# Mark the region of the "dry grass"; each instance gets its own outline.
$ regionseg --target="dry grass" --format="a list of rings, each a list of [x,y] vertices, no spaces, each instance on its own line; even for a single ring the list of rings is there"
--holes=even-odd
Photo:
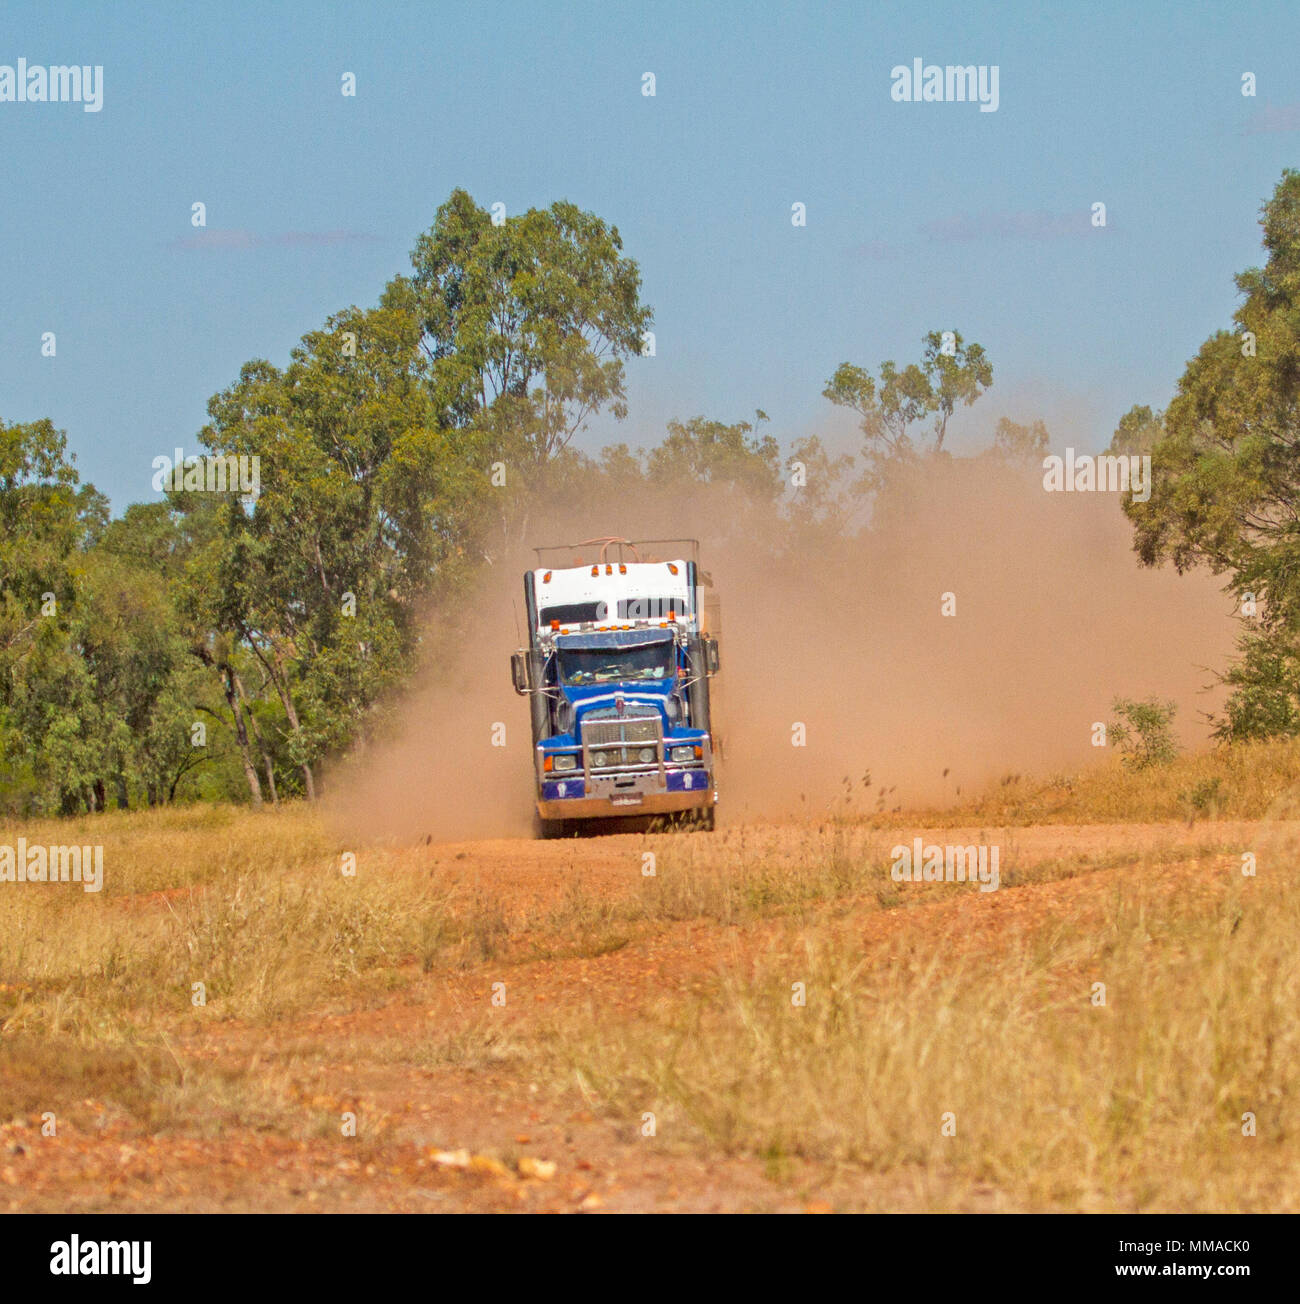
[[[104,888],[90,894],[74,883],[7,885],[0,937],[0,1028],[8,1035],[30,1032],[123,1044],[192,1010],[195,983],[202,983],[208,1013],[265,1020],[330,999],[335,993],[391,984],[395,970],[415,958],[429,963],[441,951],[446,892],[416,874],[391,872],[384,853],[363,854],[356,875],[342,874],[340,855],[314,814],[301,808],[271,814],[218,809],[102,816],[97,820],[0,828],[0,841],[57,842],[80,840],[104,844]]]
[[[594,1018],[557,1021],[552,1049],[612,1118],[629,1119],[655,1111],[663,1141],[780,1160],[795,1156],[892,1175],[927,1174],[927,1208],[971,1207],[981,1191],[996,1191],[1006,1207],[1145,1210],[1300,1209],[1295,1171],[1300,1080],[1300,886],[1289,872],[1238,879],[1213,903],[1145,895],[1140,874],[1116,897],[1110,918],[1099,927],[1053,916],[1002,947],[962,949],[960,939],[915,928],[888,949],[864,950],[858,936],[832,927],[776,945],[752,974],[731,974],[703,999],[687,1002],[667,993],[652,1018],[630,1029]],[[1258,1136],[1242,1136],[1245,1114],[1255,1114]],[[1105,1006],[1091,1003],[1094,982],[1105,983]],[[794,983],[805,984],[806,1006],[793,1004]],[[955,1136],[942,1134],[947,1112],[955,1122]]]
[[[0,828],[0,841],[104,843],[105,890],[89,895],[74,885],[0,885],[0,1091],[17,1113],[103,1099],[143,1127],[208,1135],[232,1124],[293,1134],[303,1126],[287,1066],[195,1061],[175,1046],[199,1021],[191,984],[207,989],[201,1020],[263,1027],[269,1045],[290,1017],[353,1009],[423,977],[556,958],[605,956],[687,924],[737,937],[762,924],[758,955],[718,967],[702,989],[683,985],[622,1016],[578,1000],[508,1025],[484,1012],[411,1047],[380,1038],[349,1053],[426,1072],[504,1067],[579,1095],[629,1129],[650,1109],[659,1117],[658,1147],[761,1158],[778,1178],[792,1159],[879,1177],[863,1207],[1150,1209],[1300,1208],[1293,1120],[1300,1102],[1300,893],[1289,829],[1262,829],[1259,878],[1217,873],[1226,852],[1241,851],[1241,829],[1216,829],[1211,817],[1262,817],[1300,777],[1296,747],[1259,747],[1190,758],[1138,776],[1107,766],[1069,783],[1006,783],[956,812],[925,812],[887,829],[870,820],[647,837],[617,844],[630,865],[619,889],[578,874],[530,905],[508,905],[478,875],[434,875],[404,848],[359,850],[356,876],[340,873],[341,848],[314,813],[187,809]],[[1057,910],[994,940],[939,935],[914,908],[972,890],[957,884],[893,885],[887,869],[900,824],[909,831],[961,824],[990,831],[1003,843],[1003,889],[1123,870],[1103,917]],[[1061,823],[1187,819],[1207,819],[1194,838],[1137,849],[1114,839],[1059,854],[1020,855],[1015,827],[1039,818]],[[1162,866],[1200,859],[1220,890],[1187,898],[1146,888]],[[900,912],[889,945],[863,945],[861,920],[883,909]],[[656,875],[640,877],[642,850],[656,854]],[[1258,1137],[1241,1136],[1245,1112],[1257,1115]],[[1095,981],[1107,986],[1105,1007],[1089,1003]],[[794,982],[806,984],[806,1006],[790,1003]],[[954,1115],[956,1136],[942,1135],[943,1114]]]
[[[1278,796],[1300,787],[1300,742],[1246,743],[1178,756],[1173,762],[1138,772],[1128,771],[1115,756],[1081,773],[1040,778],[1010,773],[978,795],[940,811],[888,816],[890,824],[910,818],[945,824],[968,824],[982,821],[1000,825],[1055,823],[1153,822],[1174,820],[1263,819]]]

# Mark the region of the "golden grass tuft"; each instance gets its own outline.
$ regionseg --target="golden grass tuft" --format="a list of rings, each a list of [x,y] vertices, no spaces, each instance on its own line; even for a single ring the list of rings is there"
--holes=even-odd
[[[926,1209],[980,1207],[980,1193],[996,1192],[1002,1208],[1146,1210],[1300,1209],[1300,1192],[1293,1183],[1300,1095],[1300,889],[1291,875],[1235,885],[1210,909],[1171,897],[1144,899],[1140,878],[1117,898],[1113,916],[1099,927],[1054,917],[1003,948],[961,948],[960,938],[914,930],[893,948],[865,951],[854,935],[827,929],[774,949],[751,973],[728,973],[706,997],[688,1002],[666,993],[652,1017],[631,1029],[594,1019],[557,1021],[551,1046],[611,1118],[655,1112],[665,1143],[757,1157],[774,1164],[796,1157],[908,1180],[922,1173]],[[866,1207],[892,1208],[885,1185]],[[1092,1004],[1093,982],[1105,983],[1105,1006]],[[793,1004],[794,983],[804,983],[806,1006]],[[1243,1136],[1245,1115],[1254,1114],[1257,1136]]]
[[[1264,818],[1275,800],[1300,786],[1300,741],[1237,744],[1179,756],[1170,763],[1135,772],[1126,769],[1116,755],[1082,772],[1043,777],[1009,774],[972,797],[942,809],[874,817],[874,822],[896,824],[913,820],[948,825],[986,822],[999,825],[1057,823],[1150,822]]]

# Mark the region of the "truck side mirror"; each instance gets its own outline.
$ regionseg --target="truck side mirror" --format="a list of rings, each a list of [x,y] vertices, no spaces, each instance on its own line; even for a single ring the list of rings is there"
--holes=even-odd
[[[719,646],[717,640],[710,637],[705,639],[705,648],[707,672],[711,675],[718,673],[720,667],[719,652]]]
[[[511,670],[513,686],[517,694],[523,695],[527,693],[530,687],[526,654],[522,652],[517,652],[511,655]]]

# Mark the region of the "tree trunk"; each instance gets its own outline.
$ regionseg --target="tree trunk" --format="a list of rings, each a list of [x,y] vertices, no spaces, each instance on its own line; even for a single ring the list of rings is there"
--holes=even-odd
[[[256,808],[263,804],[261,789],[256,770],[251,761],[247,733],[239,707],[233,669],[228,661],[218,662],[209,649],[201,641],[193,644],[191,650],[204,664],[216,670],[221,681],[224,695],[231,710],[237,740],[252,802]],[[181,771],[173,781],[169,798],[174,797],[175,787],[185,767]]]
[[[279,687],[282,700],[290,725],[296,735],[301,738],[301,728],[291,694],[286,684]],[[307,798],[313,803],[316,799],[316,795],[314,778],[310,764],[304,760],[301,764]]]
[[[246,696],[240,675],[234,674],[235,689],[244,705],[257,747],[262,757],[272,804],[278,807],[278,793],[274,776],[273,764],[254,714]]]
[[[252,802],[255,807],[261,807],[263,803],[262,791],[256,770],[251,758],[248,736],[235,687],[234,673],[229,665],[223,665],[222,670],[223,690],[232,713],[236,737],[239,747]]]
[[[302,732],[300,723],[279,655],[275,655],[274,662],[270,661],[253,638],[247,638],[248,642],[266,670],[269,678],[274,685],[282,703],[288,722],[295,735],[301,740]],[[311,802],[316,800],[315,782],[310,764],[304,760],[300,766],[303,775],[306,795]]]

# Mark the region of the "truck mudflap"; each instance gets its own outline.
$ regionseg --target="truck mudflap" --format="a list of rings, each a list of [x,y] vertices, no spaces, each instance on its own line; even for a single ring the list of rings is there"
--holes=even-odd
[[[603,778],[591,787],[581,776],[570,779],[546,779],[536,806],[542,819],[596,818],[679,812],[713,807],[717,796],[711,775],[702,770],[667,772],[661,785],[658,773],[618,776],[623,782],[611,783]]]

